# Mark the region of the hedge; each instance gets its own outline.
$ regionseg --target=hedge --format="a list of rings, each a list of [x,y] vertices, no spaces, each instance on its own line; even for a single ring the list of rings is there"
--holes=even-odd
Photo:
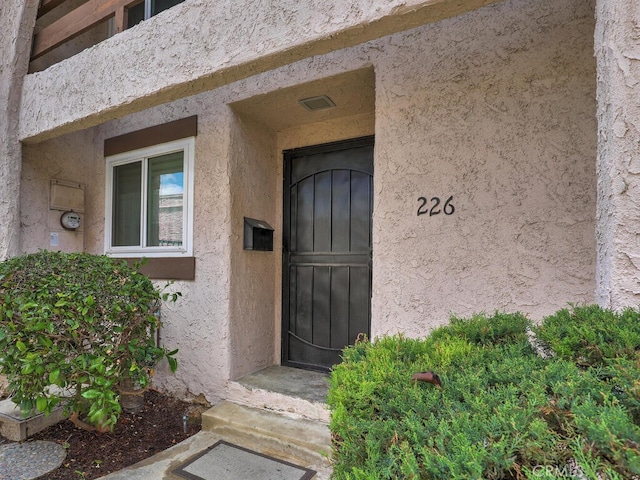
[[[332,413],[330,426],[334,445],[334,479],[531,479],[576,478],[631,479],[640,474],[640,313],[631,309],[616,313],[593,305],[562,310],[535,326],[522,314],[477,315],[467,319],[452,318],[449,324],[432,332],[427,338],[383,337],[374,342],[362,341],[344,351],[343,362],[332,370],[328,402]],[[442,386],[411,380],[413,373],[430,370],[439,376]],[[540,345],[554,356],[540,355],[535,347]],[[534,334],[538,343],[530,341]]]

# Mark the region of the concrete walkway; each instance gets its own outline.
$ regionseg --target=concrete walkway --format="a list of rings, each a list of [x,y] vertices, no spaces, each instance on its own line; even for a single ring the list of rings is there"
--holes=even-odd
[[[193,456],[203,451],[220,439],[220,437],[212,432],[202,431],[169,449],[157,454],[134,465],[100,478],[107,480],[152,480],[169,479],[183,480],[182,478],[171,473],[172,470]]]
[[[171,472],[191,458],[203,452],[220,440],[316,471],[313,480],[329,480],[332,471],[330,462],[331,436],[328,426],[329,414],[325,402],[328,389],[327,375],[316,372],[307,372],[286,367],[274,366],[247,376],[229,385],[229,401],[222,402],[202,414],[202,431],[177,445],[137,464],[105,476],[100,480],[185,480]]]
[[[139,463],[103,477],[99,480],[184,480],[184,478],[173,474],[173,470],[193,456],[203,451],[221,439],[253,450],[251,445],[246,443],[242,444],[238,439],[234,439],[227,436],[223,437],[213,432],[202,431],[197,434],[169,449]],[[329,480],[331,473],[331,469],[325,466],[311,465],[301,465],[319,472],[313,478],[313,480]]]

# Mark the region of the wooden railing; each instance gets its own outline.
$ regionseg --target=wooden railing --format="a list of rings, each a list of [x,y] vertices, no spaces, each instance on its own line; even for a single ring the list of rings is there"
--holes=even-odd
[[[115,18],[114,27],[114,33],[118,33],[124,30],[127,24],[127,8],[140,0],[89,0],[78,7],[44,28],[34,36],[32,49],[31,60],[35,59],[83,33],[95,26],[113,17]],[[42,0],[38,12],[38,18],[61,5],[68,0]]]

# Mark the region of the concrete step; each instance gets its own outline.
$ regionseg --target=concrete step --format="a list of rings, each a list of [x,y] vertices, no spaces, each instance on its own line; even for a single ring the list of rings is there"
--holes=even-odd
[[[330,468],[331,437],[328,425],[322,422],[299,418],[295,419],[285,415],[224,401],[205,412],[202,416],[202,430],[213,432],[230,441],[248,447],[255,451],[297,464],[320,470]]]
[[[330,413],[326,403],[326,398],[328,390],[328,374],[279,366],[273,366],[246,376],[237,381],[228,382],[227,401],[259,409],[282,413],[293,418],[302,418],[317,421],[328,424],[330,420]]]
[[[5,399],[0,402],[0,435],[5,438],[12,441],[23,441],[38,432],[67,418],[62,407],[55,408],[50,415],[45,415],[41,413],[32,414],[26,417],[23,417],[18,406],[9,399]]]

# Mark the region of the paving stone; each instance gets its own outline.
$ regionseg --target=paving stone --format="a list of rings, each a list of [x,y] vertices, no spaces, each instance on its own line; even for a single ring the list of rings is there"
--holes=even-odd
[[[30,480],[35,479],[58,468],[62,463],[66,457],[66,450],[60,445],[54,442],[46,441],[30,441],[32,442],[14,443],[0,446],[0,480]]]

